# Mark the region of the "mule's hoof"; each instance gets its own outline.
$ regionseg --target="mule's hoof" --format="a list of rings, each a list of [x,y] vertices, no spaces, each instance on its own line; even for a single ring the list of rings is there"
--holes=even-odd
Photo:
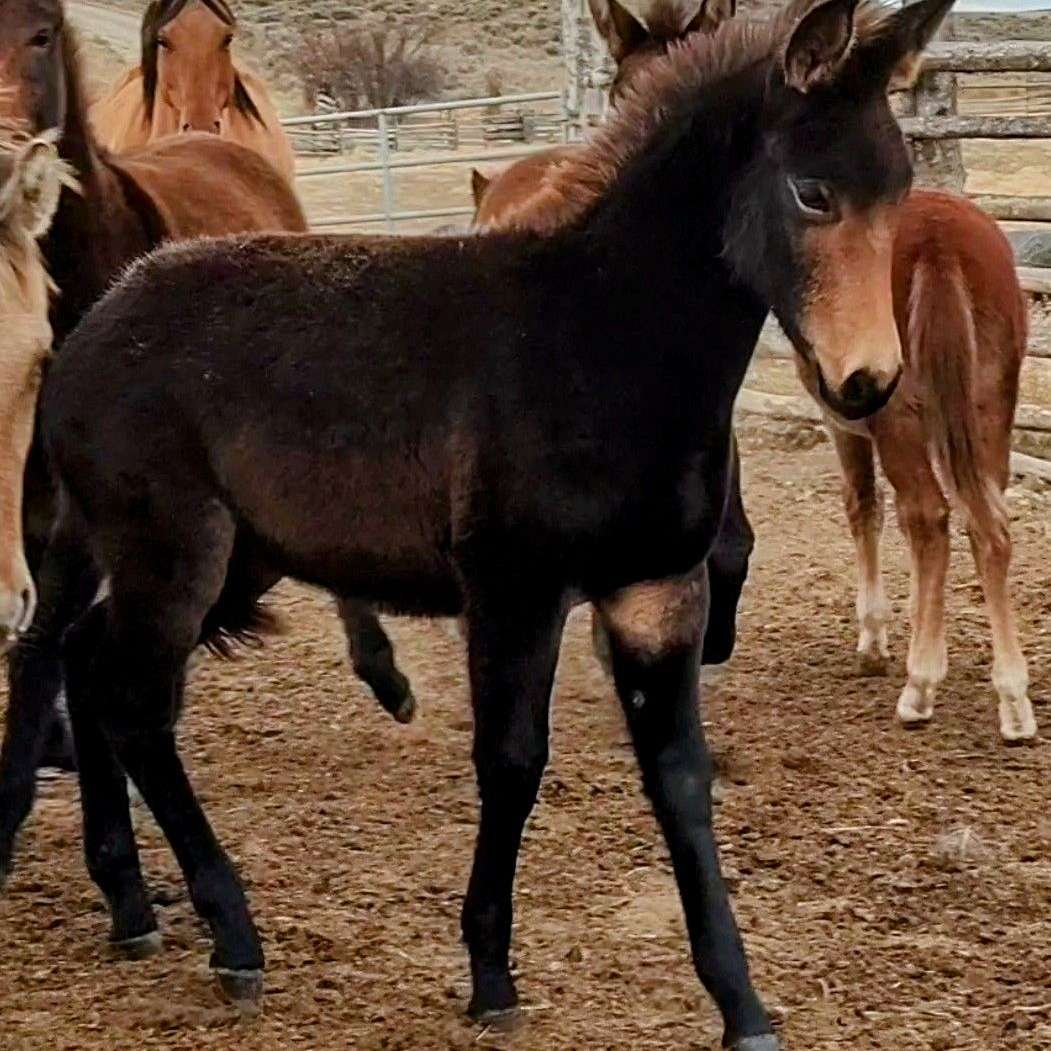
[[[264,972],[260,970],[232,970],[221,968],[215,968],[215,973],[222,995],[245,1017],[253,1017],[261,1015],[264,984]]]
[[[757,1036],[745,1037],[730,1045],[730,1051],[779,1051],[780,1047],[778,1039],[771,1033]]]
[[[520,1024],[522,1016],[518,1005],[513,1007],[497,1010],[469,1011],[470,1018],[481,1026],[502,1032],[509,1032],[513,1030]]]
[[[411,724],[417,715],[418,707],[415,697],[410,693],[399,705],[392,713],[395,720],[399,723],[405,725]]]
[[[123,957],[130,960],[143,960],[159,954],[163,947],[163,940],[160,931],[154,930],[146,934],[113,942],[113,949]]]
[[[888,659],[880,654],[875,654],[867,652],[858,652],[856,659],[856,665],[857,675],[862,678],[871,678],[886,677],[888,673]]]

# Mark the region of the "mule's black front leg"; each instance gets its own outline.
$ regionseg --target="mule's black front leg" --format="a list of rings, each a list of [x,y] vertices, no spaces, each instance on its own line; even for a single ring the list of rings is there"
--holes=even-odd
[[[610,634],[615,683],[626,714],[647,793],[667,841],[686,918],[696,972],[721,1011],[725,1026],[724,1045],[738,1051],[777,1051],[766,1012],[752,986],[747,961],[721,873],[712,824],[711,784],[714,769],[702,733],[697,688],[703,619],[688,611],[698,607],[676,606],[674,594],[662,597],[659,586],[625,594],[602,608]]]
[[[537,796],[548,753],[550,697],[566,610],[560,602],[533,602],[514,594],[503,596],[497,604],[474,604],[469,616],[469,663],[475,722],[474,757],[481,800],[480,825],[472,873],[462,915],[462,931],[470,953],[473,988],[469,1014],[477,1020],[494,1020],[515,1010],[518,1000],[509,965],[512,919],[512,893],[522,833]]]
[[[376,614],[368,604],[350,598],[338,598],[337,605],[344,627],[349,654],[355,674],[368,685],[383,708],[399,722],[408,724],[415,717],[417,706],[409,681],[396,666],[393,647]]]

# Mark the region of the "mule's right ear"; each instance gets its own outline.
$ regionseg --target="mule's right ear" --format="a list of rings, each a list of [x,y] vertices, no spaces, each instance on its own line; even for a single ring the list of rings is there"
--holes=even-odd
[[[812,8],[797,24],[786,47],[783,58],[783,66],[786,84],[804,94],[817,86],[832,81],[840,70],[847,55],[854,37],[854,15],[858,0],[824,0]]]
[[[595,25],[605,40],[615,61],[619,64],[629,55],[645,44],[649,37],[648,31],[641,21],[617,0],[589,0],[589,5]]]
[[[491,184],[492,179],[486,176],[476,168],[472,168],[471,177],[471,185],[473,198],[476,209],[480,207],[486,192]]]
[[[723,23],[732,20],[736,14],[736,0],[702,0],[701,6],[697,14],[687,24],[683,31],[683,35],[699,31],[712,33]]]

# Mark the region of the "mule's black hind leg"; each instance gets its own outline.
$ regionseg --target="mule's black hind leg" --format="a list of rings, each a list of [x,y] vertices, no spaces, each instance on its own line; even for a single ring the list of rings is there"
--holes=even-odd
[[[752,986],[747,961],[720,869],[712,822],[711,784],[714,771],[700,721],[697,690],[703,617],[691,624],[688,609],[679,625],[653,602],[628,608],[626,599],[603,608],[610,634],[614,677],[631,732],[646,791],[667,841],[686,918],[695,966],[700,979],[720,1009],[725,1025],[724,1045],[738,1051],[776,1051],[778,1046],[764,1009]]]
[[[368,604],[349,598],[338,598],[337,605],[344,627],[349,654],[355,674],[368,685],[383,708],[399,722],[410,723],[415,716],[418,707],[408,679],[396,666],[393,647],[376,614]]]
[[[78,754],[85,857],[88,871],[108,903],[111,916],[111,941],[130,956],[143,956],[161,947],[155,917],[146,891],[130,817],[126,778],[100,722],[97,709],[111,700],[107,694],[112,676],[108,663],[113,658],[105,650],[107,607],[105,603],[94,606],[68,633],[64,648],[69,712]]]
[[[63,686],[60,639],[67,628],[91,604],[99,587],[99,576],[82,544],[72,534],[62,531],[39,554],[36,576],[39,596],[37,614],[29,634],[20,641],[9,656],[9,696],[5,735],[0,756],[0,883],[10,869],[15,836],[31,810],[35,795],[35,775],[49,745],[66,740],[64,729],[56,711],[56,703]],[[50,756],[51,761],[73,766],[72,749],[67,754]]]
[[[515,1010],[517,997],[509,966],[512,919],[512,892],[522,831],[536,799],[548,752],[550,698],[566,610],[557,602],[531,603],[520,595],[507,594],[496,605],[473,608],[469,616],[469,663],[475,722],[474,757],[481,800],[481,818],[474,862],[462,915],[462,931],[470,953],[473,987],[469,1013],[478,1020],[494,1019]]]

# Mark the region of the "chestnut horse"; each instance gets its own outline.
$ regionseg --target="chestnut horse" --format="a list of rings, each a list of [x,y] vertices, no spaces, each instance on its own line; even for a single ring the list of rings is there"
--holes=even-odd
[[[552,684],[568,607],[579,597],[598,605],[610,636],[615,684],[678,883],[698,975],[720,1008],[731,1051],[773,1051],[778,1045],[753,984],[720,869],[711,819],[711,765],[698,712],[697,673],[705,627],[704,593],[681,585],[711,553],[731,484],[733,406],[769,310],[820,368],[822,398],[842,416],[868,417],[893,395],[903,363],[892,311],[892,246],[880,233],[895,219],[911,177],[908,150],[887,102],[888,80],[934,33],[952,0],[928,0],[900,9],[854,0],[800,0],[762,28],[725,25],[654,62],[596,140],[560,170],[552,191],[566,199],[563,225],[544,238],[530,232],[458,239],[267,235],[204,240],[164,248],[131,267],[65,343],[43,392],[42,428],[65,495],[60,530],[85,537],[110,590],[65,636],[69,707],[78,749],[88,868],[111,908],[113,941],[134,954],[159,944],[156,919],[143,886],[122,770],[132,778],[172,846],[214,945],[212,963],[229,997],[255,1007],[262,992],[263,948],[242,888],[188,781],[171,727],[191,653],[202,640],[253,621],[262,590],[283,574],[419,615],[466,617],[481,820],[462,924],[471,960],[471,1015],[485,1022],[507,1015],[518,1001],[510,966],[512,890],[522,836],[546,766]],[[843,343],[839,316],[852,319],[852,341]],[[828,207],[819,210],[811,185],[821,184]]]
[[[0,432],[0,635],[10,643],[32,622],[37,595],[24,552],[22,512],[23,475],[33,434],[37,395],[53,336],[48,318],[50,285],[37,242],[50,225],[63,186],[75,185],[67,165],[58,158],[54,133],[32,139],[0,125],[0,420],[4,421]]]
[[[295,155],[262,80],[237,67],[230,52],[236,28],[235,17],[225,0],[154,0],[145,11],[142,27],[141,65],[126,72],[105,97],[92,106],[91,119],[100,142],[114,151],[123,152],[170,134],[198,131],[218,134],[260,152],[291,182],[295,174]]]
[[[1033,738],[1038,730],[1028,695],[1028,667],[1020,645],[1007,582],[1012,548],[1004,494],[1009,478],[1012,429],[1027,338],[1027,312],[1010,245],[995,222],[966,199],[941,192],[914,190],[900,210],[895,231],[889,225],[883,236],[894,239],[894,311],[906,363],[898,392],[883,409],[864,421],[844,421],[820,398],[820,381],[812,360],[796,358],[802,382],[825,410],[842,468],[846,508],[859,559],[859,667],[863,674],[886,674],[888,605],[882,582],[879,551],[885,499],[876,478],[875,453],[896,495],[898,519],[912,555],[911,640],[907,662],[908,680],[898,700],[897,715],[908,726],[931,720],[936,690],[948,672],[944,625],[944,597],[950,550],[949,521],[953,505],[963,512],[992,627],[993,683],[999,698],[999,730],[1007,743]]]
[[[165,240],[237,231],[304,230],[306,225],[300,205],[286,180],[259,153],[212,135],[184,135],[117,156],[97,145],[87,120],[76,44],[59,0],[6,0],[0,7],[0,116],[34,133],[60,128],[59,152],[79,182],[79,191],[63,190],[51,228],[41,241],[46,266],[59,291],[51,305],[50,320],[57,346],[130,261]],[[53,535],[56,492],[39,443],[33,442],[24,481],[24,536],[27,562],[39,589],[50,597],[39,603],[31,632],[14,647],[9,656],[10,695],[0,766],[0,882],[8,870],[15,833],[32,807],[36,770],[55,722],[55,704],[62,688],[59,642],[63,631],[100,586],[97,573],[79,551]]]

